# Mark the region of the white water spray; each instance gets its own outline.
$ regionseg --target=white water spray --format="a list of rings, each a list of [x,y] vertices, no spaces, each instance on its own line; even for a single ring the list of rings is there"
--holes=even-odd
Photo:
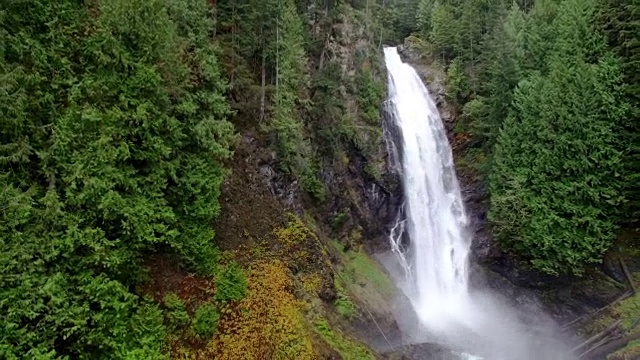
[[[471,293],[468,282],[470,241],[467,218],[455,171],[451,149],[438,110],[427,89],[416,72],[410,65],[403,63],[395,47],[384,49],[389,81],[389,96],[386,104],[396,135],[386,134],[395,167],[401,174],[405,201],[403,212],[391,232],[391,246],[405,272],[405,280],[400,286],[409,299],[418,321],[419,327],[438,339],[462,350],[477,351],[490,360],[568,359],[562,345],[552,344],[553,335],[542,324],[532,332],[533,325],[530,321],[521,319],[522,314],[490,294]],[[538,321],[545,315],[535,313],[533,317]],[[406,236],[410,243],[409,249],[404,248]],[[478,359],[469,354],[461,358]]]
[[[452,321],[461,321],[467,318],[466,310],[469,302],[467,261],[470,243],[465,231],[468,224],[457,180],[450,146],[436,106],[418,75],[412,67],[402,62],[395,48],[385,48],[385,57],[389,75],[389,100],[393,116],[402,134],[402,171],[405,199],[406,223],[400,224],[411,240],[412,248],[409,254],[397,251],[408,278],[404,287],[422,323],[435,330]],[[400,249],[400,230],[391,236],[394,249]]]

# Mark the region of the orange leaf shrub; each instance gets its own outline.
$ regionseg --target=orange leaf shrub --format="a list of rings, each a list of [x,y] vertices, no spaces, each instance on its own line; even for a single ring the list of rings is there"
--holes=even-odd
[[[288,267],[279,260],[257,262],[249,269],[248,290],[247,297],[233,307],[228,307],[222,311],[223,316],[219,324],[219,332],[217,337],[209,343],[208,350],[213,353],[215,359],[224,360],[242,359],[246,360],[259,359],[314,359],[310,337],[310,333],[302,313],[303,305],[293,294],[293,282],[289,275]]]

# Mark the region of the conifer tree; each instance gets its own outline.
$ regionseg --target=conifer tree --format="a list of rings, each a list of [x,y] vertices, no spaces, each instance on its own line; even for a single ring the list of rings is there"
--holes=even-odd
[[[161,359],[165,333],[160,310],[132,292],[140,274],[142,255],[161,246],[178,254],[190,268],[209,274],[216,265],[217,251],[212,243],[213,233],[209,222],[219,213],[218,195],[226,171],[221,162],[229,157],[234,128],[226,120],[229,111],[223,95],[226,89],[211,39],[212,24],[206,0],[169,1],[104,0],[98,4],[73,1],[32,1],[9,2],[0,15],[0,32],[3,38],[0,65],[6,84],[0,91],[0,140],[0,272],[0,323],[0,358],[24,358]]]
[[[481,140],[485,149],[492,149],[503,121],[507,118],[513,98],[513,92],[519,81],[523,79],[525,75],[524,65],[525,61],[525,45],[526,19],[518,6],[514,4],[502,22],[498,25],[484,45],[486,49],[481,59],[482,63],[482,69],[480,75],[480,92],[484,95],[483,102],[488,111],[482,115],[473,119],[472,128],[477,138]]]
[[[629,103],[629,114],[623,118],[620,124],[620,147],[623,152],[624,174],[624,191],[627,201],[622,212],[622,218],[625,223],[635,224],[636,229],[640,222],[640,41],[638,37],[640,30],[640,2],[632,0],[608,0],[603,2],[599,17],[603,30],[607,36],[608,42],[612,49],[620,58],[623,77],[625,98]]]
[[[433,44],[437,54],[447,59],[452,56],[458,40],[457,35],[457,24],[454,18],[453,8],[439,0],[436,0],[431,13],[431,25],[430,40]]]
[[[421,34],[424,38],[428,38],[431,30],[431,22],[432,12],[435,4],[435,0],[420,0],[416,14],[416,25],[417,29]]]
[[[602,37],[593,26],[595,1],[565,0],[552,26],[559,35],[553,44],[547,61],[549,68],[546,73],[533,73],[527,80],[520,83],[514,95],[514,110],[504,124],[496,145],[493,171],[490,178],[491,204],[490,218],[494,222],[497,236],[505,243],[531,259],[534,266],[546,272],[554,274],[569,272],[580,273],[586,263],[598,263],[614,237],[616,208],[622,202],[620,173],[621,154],[617,147],[616,124],[624,117],[626,109],[620,90],[621,78],[619,64],[606,47]]]

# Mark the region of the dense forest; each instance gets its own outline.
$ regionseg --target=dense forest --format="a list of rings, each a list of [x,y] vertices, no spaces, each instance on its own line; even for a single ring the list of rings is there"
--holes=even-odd
[[[530,259],[536,268],[552,274],[572,272],[579,275],[587,265],[601,262],[603,254],[611,245],[620,227],[637,227],[639,216],[639,161],[638,66],[640,5],[633,1],[480,1],[422,0],[419,4],[417,14],[418,40],[426,53],[439,57],[448,65],[448,96],[458,104],[462,116],[457,130],[473,137],[467,150],[488,180],[491,206],[489,216],[496,236],[504,246]]]
[[[389,8],[372,1],[350,4],[339,1],[240,1],[170,0],[135,1],[123,0],[85,1],[19,0],[4,2],[0,9],[0,162],[0,310],[1,314],[0,357],[7,359],[159,359],[171,352],[166,340],[175,335],[186,342],[206,341],[215,330],[225,303],[241,301],[251,287],[239,265],[222,257],[215,243],[212,221],[220,212],[219,196],[239,129],[249,122],[257,125],[277,151],[281,171],[298,181],[319,202],[328,194],[318,175],[324,161],[341,158],[338,139],[347,139],[363,149],[371,142],[380,141],[379,108],[383,99],[384,79],[377,49],[388,36],[380,20]],[[204,278],[215,278],[215,298],[187,304],[172,292],[159,300],[141,289],[150,276],[145,260],[156,253],[172,254],[190,271]],[[345,65],[358,70],[345,89],[339,63],[326,47],[334,22],[354,21],[360,36],[371,39],[358,49],[358,63]],[[357,103],[354,111],[347,111],[337,93],[354,93]],[[270,273],[285,271],[274,265]]]
[[[9,0],[0,9],[0,359],[138,359],[193,358],[182,345],[224,360],[243,350],[247,359],[269,351],[276,358],[312,358],[311,343],[298,335],[306,331],[285,265],[274,261],[242,268],[242,257],[220,251],[213,222],[221,213],[220,190],[230,171],[241,129],[256,128],[276,154],[280,172],[309,195],[308,202],[321,205],[342,192],[330,186],[326,169],[347,165],[351,152],[367,159],[366,176],[381,181],[385,159],[377,152],[382,136],[380,111],[386,87],[380,48],[405,42],[447,66],[447,95],[460,112],[456,130],[471,137],[466,150],[490,186],[490,221],[503,247],[530,261],[535,268],[551,274],[580,274],[612,246],[619,227],[636,229],[639,219],[639,63],[640,3],[631,0],[267,0]],[[156,254],[169,254],[198,279],[198,286],[216,290],[191,301],[172,293],[156,295],[143,286],[152,276],[146,262]],[[295,216],[271,235],[282,244],[315,246],[319,240]],[[313,325],[327,343],[360,359],[372,358],[368,351],[341,338],[320,319]],[[266,330],[247,322],[245,312],[259,317],[277,310]],[[319,276],[305,273],[304,289],[315,289]],[[338,286],[338,303],[347,315],[352,307]],[[280,253],[310,261],[306,253],[279,249]],[[209,341],[220,329],[235,334]],[[269,298],[277,298],[279,310],[263,304]],[[340,227],[346,214],[335,217],[332,226]]]

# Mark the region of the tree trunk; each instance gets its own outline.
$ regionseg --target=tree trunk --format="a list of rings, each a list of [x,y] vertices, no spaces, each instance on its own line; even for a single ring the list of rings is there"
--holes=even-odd
[[[322,70],[325,58],[325,54],[328,46],[329,44],[330,37],[330,33],[329,33],[323,46],[323,48],[320,57],[318,67],[318,71],[320,71]]]
[[[262,22],[260,30],[260,34],[262,46],[261,67],[261,87],[260,110],[260,120],[261,122],[265,120],[265,108],[266,86],[266,46],[264,36],[264,22]]]
[[[233,89],[235,74],[236,67],[235,65],[236,33],[237,20],[236,13],[236,4],[234,0],[232,15],[233,14],[232,28],[232,32],[231,59],[230,84],[231,89]]]
[[[266,51],[263,47],[263,50],[261,64],[261,87],[260,110],[260,121],[264,121],[265,117],[265,108],[266,86]]]
[[[626,278],[630,286],[630,287],[634,294],[637,293],[637,290],[634,283],[633,279],[623,258],[620,256],[619,258],[619,262],[622,268]]]
[[[378,48],[381,49],[382,47],[382,40],[384,27],[384,23],[381,19],[380,26],[381,27],[379,39],[379,44]],[[383,0],[382,3],[382,10],[380,11],[383,11],[386,5],[385,2],[385,0]]]
[[[282,10],[278,7],[278,14],[276,24],[276,80],[275,78],[276,93],[278,92],[279,84],[279,59],[280,61],[279,54],[279,47],[280,43],[279,38],[279,33],[280,15]]]

